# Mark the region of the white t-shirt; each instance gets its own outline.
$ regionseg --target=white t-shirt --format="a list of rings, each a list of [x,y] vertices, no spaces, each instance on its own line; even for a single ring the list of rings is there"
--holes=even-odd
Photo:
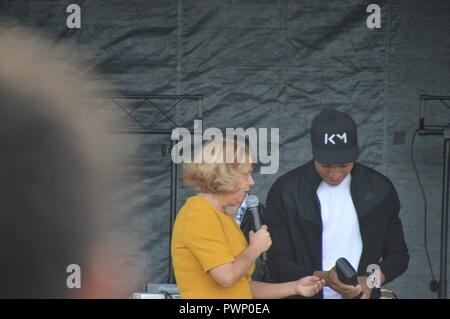
[[[357,214],[351,196],[350,189],[351,175],[349,174],[338,186],[332,186],[322,181],[317,190],[317,194],[320,201],[321,209],[321,217],[323,226],[322,237],[322,269],[328,271],[335,265],[337,259],[343,257],[347,259],[353,267],[357,270],[362,252],[362,241]],[[324,299],[340,299],[342,296],[329,287],[323,287]]]

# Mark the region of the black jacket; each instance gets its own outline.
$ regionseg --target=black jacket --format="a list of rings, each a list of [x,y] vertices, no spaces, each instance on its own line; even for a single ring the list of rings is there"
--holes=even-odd
[[[322,270],[322,223],[320,209],[320,203],[316,191],[322,180],[315,170],[312,160],[305,165],[290,171],[277,179],[269,192],[266,203],[265,220],[273,242],[268,252],[268,267],[271,279],[277,282],[283,282],[296,280],[302,277],[312,275],[315,270]],[[392,183],[388,178],[372,169],[356,162],[353,169],[350,189],[355,208],[358,215],[363,248],[358,270],[358,276],[367,276],[367,266],[371,264],[379,265],[388,283],[403,273],[408,265],[409,257],[399,216],[400,206],[398,196]],[[323,298],[322,292],[315,297]]]

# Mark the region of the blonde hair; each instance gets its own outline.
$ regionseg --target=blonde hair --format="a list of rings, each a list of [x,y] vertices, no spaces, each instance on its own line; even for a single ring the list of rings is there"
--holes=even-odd
[[[209,141],[202,147],[202,151],[195,156],[193,163],[183,163],[183,174],[184,184],[193,188],[198,192],[207,193],[216,193],[231,192],[235,190],[237,179],[243,176],[243,170],[250,164],[254,165],[254,158],[249,146],[243,140],[237,139],[218,137]]]

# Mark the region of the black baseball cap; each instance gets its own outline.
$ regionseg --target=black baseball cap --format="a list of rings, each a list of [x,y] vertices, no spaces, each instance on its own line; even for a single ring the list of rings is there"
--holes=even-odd
[[[311,137],[313,157],[318,163],[333,165],[354,162],[358,159],[360,153],[357,138],[357,126],[353,119],[348,114],[333,110],[326,110],[314,118],[311,127]]]

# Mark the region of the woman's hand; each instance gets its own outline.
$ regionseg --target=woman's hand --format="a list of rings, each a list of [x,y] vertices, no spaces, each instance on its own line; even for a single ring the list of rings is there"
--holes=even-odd
[[[301,295],[306,297],[310,297],[316,295],[323,287],[325,283],[325,280],[320,278],[316,276],[309,276],[301,278],[297,282],[296,280],[295,293],[297,295]]]
[[[270,234],[267,229],[269,228],[265,225],[264,225],[256,232],[250,231],[249,234],[249,247],[253,247],[257,251],[259,255],[267,251],[270,247],[272,243],[271,239]]]

